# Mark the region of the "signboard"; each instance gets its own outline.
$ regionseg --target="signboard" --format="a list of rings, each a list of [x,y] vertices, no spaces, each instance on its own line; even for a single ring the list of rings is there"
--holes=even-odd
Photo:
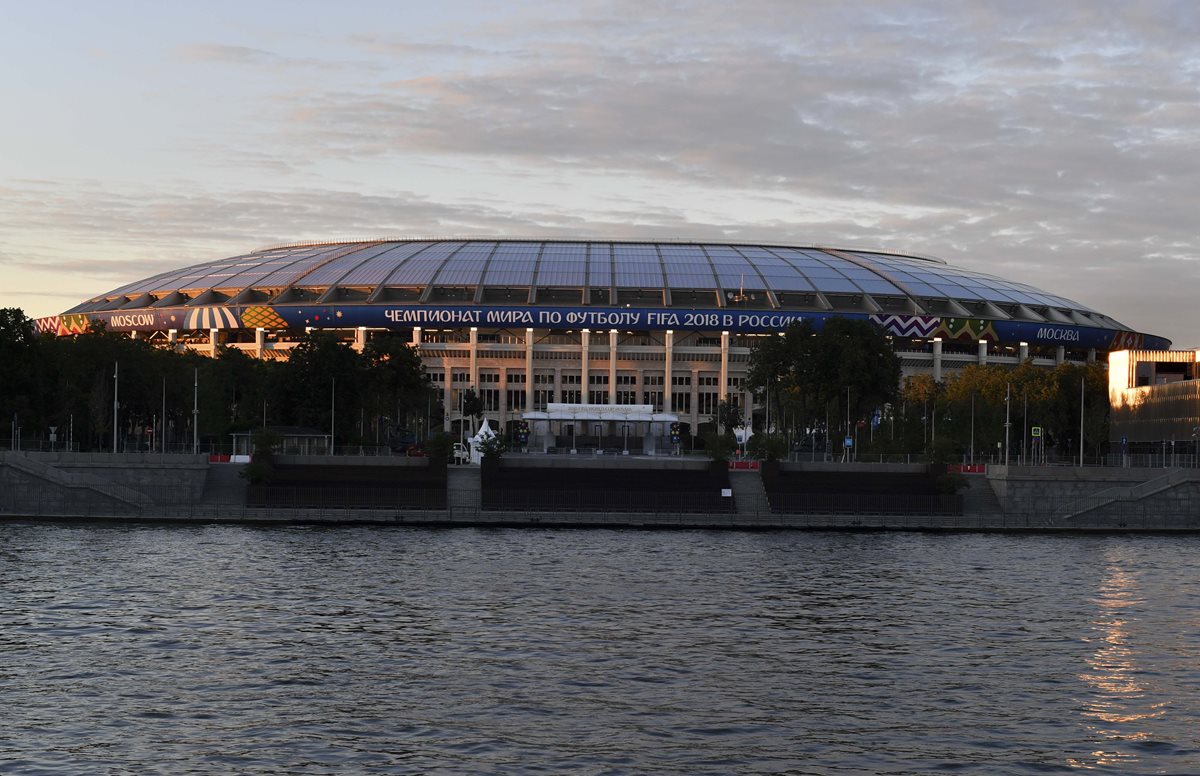
[[[847,435],[844,439],[843,447],[853,447],[853,438]]]
[[[1042,435],[1042,427],[1038,426],[1033,426],[1031,429],[1031,436],[1035,438],[1040,438]]]
[[[1136,347],[1146,349],[1169,349],[1169,339],[1105,328],[1027,322],[906,315],[873,315],[860,313],[765,310],[603,307],[581,306],[501,306],[466,304],[377,305],[373,304],[317,305],[206,306],[105,312],[84,315],[92,321],[103,321],[110,331],[282,328],[322,328],[345,329],[362,327],[378,329],[437,328],[513,328],[665,331],[669,330],[746,333],[781,332],[794,323],[809,321],[818,331],[828,319],[836,317],[869,321],[894,336],[923,338],[939,336],[948,341],[967,339],[973,343],[982,338],[1100,349]],[[39,319],[39,325],[66,335],[60,316],[53,319]]]

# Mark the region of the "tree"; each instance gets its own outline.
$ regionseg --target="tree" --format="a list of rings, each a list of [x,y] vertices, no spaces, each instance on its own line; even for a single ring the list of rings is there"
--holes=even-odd
[[[464,418],[469,417],[473,419],[472,426],[472,435],[477,430],[474,425],[474,422],[482,418],[484,409],[484,403],[481,397],[477,395],[473,388],[467,388],[462,395],[461,400],[461,411]]]
[[[808,321],[791,325],[781,336],[764,338],[752,351],[747,385],[760,394],[769,393],[778,401],[778,412],[789,412],[800,426],[819,425],[830,410],[835,417],[851,416],[854,420],[866,418],[895,398],[899,384],[900,364],[886,335],[866,321],[835,317],[827,320],[819,331]]]
[[[292,351],[283,371],[284,378],[283,397],[297,423],[323,430],[331,427],[331,421],[336,420],[339,429],[349,428],[359,414],[348,410],[360,408],[362,386],[364,382],[364,362],[361,356],[337,338],[332,332],[315,331],[306,335]]]
[[[732,396],[727,394],[725,398],[718,403],[717,414],[715,419],[723,434],[727,435],[732,435],[734,427],[741,427],[743,422],[741,409],[733,400]]]
[[[424,419],[438,399],[435,391],[428,379],[419,355],[407,340],[397,336],[380,336],[371,340],[363,353],[370,379],[369,391],[376,400],[374,408],[375,414],[391,416],[394,412],[397,424],[406,427],[411,427],[411,418]]]

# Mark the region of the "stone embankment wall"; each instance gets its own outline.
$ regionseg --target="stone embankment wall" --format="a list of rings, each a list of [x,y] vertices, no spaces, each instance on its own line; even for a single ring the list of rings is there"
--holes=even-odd
[[[989,469],[988,480],[1007,513],[1039,516],[1044,524],[1065,527],[1076,525],[1121,527],[1157,524],[1176,527],[1200,527],[1200,471],[1187,469],[1141,468],[1036,467],[994,466]]]
[[[200,500],[204,491],[209,465],[206,456],[172,455],[7,452],[0,459],[0,507],[10,511],[34,509],[44,512],[59,507],[65,511],[85,514],[109,512],[124,508],[141,509],[154,504],[176,505],[194,503]]]

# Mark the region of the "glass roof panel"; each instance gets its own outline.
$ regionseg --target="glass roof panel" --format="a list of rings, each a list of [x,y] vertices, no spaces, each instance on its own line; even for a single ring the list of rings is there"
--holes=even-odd
[[[341,278],[355,268],[376,256],[398,247],[394,244],[373,245],[368,244],[335,259],[329,260],[323,265],[315,269],[304,278],[305,285],[322,286],[336,285]]]
[[[902,291],[894,285],[881,279],[869,280],[864,279],[856,281],[859,286],[866,292],[875,294],[898,295],[903,295]]]
[[[811,279],[816,288],[821,292],[844,293],[857,293],[861,290],[852,282],[843,278],[820,277]]]
[[[813,290],[812,284],[803,278],[797,275],[791,276],[780,276],[768,278],[770,286],[773,290],[784,291],[809,291]]]
[[[309,287],[314,284],[307,273],[330,261],[332,257],[336,256],[349,250],[349,246],[339,245],[317,253],[312,256],[290,263],[270,274],[253,280],[242,278],[235,278],[239,285],[250,285],[271,287],[286,286],[300,282]]]
[[[702,264],[677,264],[667,260],[665,266],[667,277],[667,282],[670,287],[685,288],[696,288],[711,289],[716,287],[715,280],[711,268],[706,262]]]
[[[414,255],[428,248],[432,244],[428,242],[412,242],[399,244],[360,264],[349,271],[337,283],[344,286],[375,286],[381,283],[401,264]]]
[[[601,287],[611,286],[613,282],[612,271],[611,245],[606,243],[596,243],[591,246],[589,285]]]
[[[485,285],[507,285],[518,284],[527,286],[533,283],[534,270],[537,263],[540,243],[501,243],[492,258],[483,280]]]
[[[445,243],[434,243],[426,250],[411,257],[397,268],[383,281],[383,285],[396,286],[418,286],[430,283],[437,271],[448,256],[462,246],[463,242],[449,242]]]
[[[669,285],[673,288],[710,290],[715,288],[714,279],[711,273],[703,274],[676,273],[669,275]]]
[[[744,288],[749,289],[764,289],[765,285],[759,275],[752,268],[748,271],[741,271],[735,268],[717,266],[717,275],[722,287],[727,290]]]
[[[935,285],[935,287],[942,291],[943,295],[953,298],[975,300],[982,300],[982,296],[971,290],[961,286],[941,285]]]
[[[242,257],[240,261],[213,268],[210,272],[195,278],[192,282],[198,287],[225,288],[242,288],[253,284],[260,279],[295,262],[305,261],[321,251],[314,249],[310,249],[299,255],[282,256],[274,255],[252,255]]]
[[[910,292],[919,297],[945,298],[948,295],[930,285],[917,281],[907,282],[906,285]]]

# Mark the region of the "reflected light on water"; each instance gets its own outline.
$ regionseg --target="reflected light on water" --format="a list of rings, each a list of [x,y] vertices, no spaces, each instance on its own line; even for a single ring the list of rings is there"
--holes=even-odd
[[[1104,745],[1111,742],[1147,741],[1152,736],[1137,723],[1164,715],[1167,704],[1152,701],[1153,691],[1139,677],[1142,673],[1137,664],[1138,651],[1130,636],[1130,626],[1136,622],[1135,612],[1144,604],[1138,589],[1137,577],[1122,566],[1119,553],[1110,551],[1106,574],[1092,602],[1099,608],[1092,626],[1097,635],[1089,640],[1097,646],[1087,660],[1087,670],[1079,675],[1079,679],[1094,691],[1083,701],[1082,715],[1089,720],[1088,727],[1101,748],[1091,752],[1091,760],[1070,759],[1069,764],[1080,768],[1121,766],[1137,762],[1139,758],[1125,747],[1122,752]]]

